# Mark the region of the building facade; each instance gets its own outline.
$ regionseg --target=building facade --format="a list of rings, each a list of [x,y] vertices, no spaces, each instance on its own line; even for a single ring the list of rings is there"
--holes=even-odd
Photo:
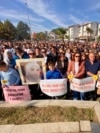
[[[69,26],[67,32],[68,37],[69,35],[70,40],[74,40],[78,38],[79,39],[87,39],[87,37],[92,36],[90,37],[95,38],[95,36],[99,36],[100,34],[100,23],[94,22],[88,22],[90,23],[85,23],[81,25],[77,25]],[[88,28],[92,29],[93,33],[93,34],[88,33],[87,28]]]
[[[100,22],[98,25],[98,36],[100,36]]]
[[[74,26],[69,26],[67,30],[67,35],[69,36],[70,40],[76,40],[74,39],[78,38],[79,34],[79,25],[72,25]]]

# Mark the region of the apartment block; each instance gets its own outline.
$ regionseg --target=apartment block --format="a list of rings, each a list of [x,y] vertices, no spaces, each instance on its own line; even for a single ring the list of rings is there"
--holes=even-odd
[[[72,25],[74,26],[69,26],[67,32],[68,37],[69,35],[70,40],[74,40],[79,37],[79,27],[81,26],[77,25]]]
[[[98,25],[98,36],[100,36],[100,22]]]
[[[99,36],[100,34],[100,24],[96,22],[88,22],[90,23],[85,23],[81,25],[76,24],[78,25],[69,26],[67,32],[68,37],[69,35],[70,40],[74,40],[78,38],[79,39],[85,39],[91,35],[87,32],[87,28],[89,28],[93,30],[93,32],[92,37]]]
[[[91,23],[86,23],[82,25],[80,25],[79,37],[86,37],[91,35],[87,32],[87,28],[89,28],[93,30],[93,36],[96,36],[98,33],[98,23],[94,22],[89,22]]]

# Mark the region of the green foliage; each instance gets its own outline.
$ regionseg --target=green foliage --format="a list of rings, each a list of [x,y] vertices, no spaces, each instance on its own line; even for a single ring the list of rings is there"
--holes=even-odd
[[[17,36],[19,40],[28,39],[30,39],[30,29],[27,24],[23,23],[25,22],[20,21],[18,24],[16,30],[17,28]]]
[[[54,29],[51,31],[57,35],[65,35],[66,33],[66,29],[61,27],[61,28]]]
[[[93,37],[92,39],[92,35],[94,32],[91,28],[87,27],[86,30],[87,32],[90,37],[87,37],[87,41],[90,42],[88,41],[92,41]]]
[[[17,27],[16,27],[8,20],[6,20],[3,22],[0,21],[0,39],[11,40],[18,38],[20,40],[26,39],[30,39],[30,32],[29,34],[30,30],[30,29],[27,24],[26,24],[21,21],[18,23]]]
[[[0,22],[0,39],[2,39],[11,40],[15,38],[16,33],[16,29],[14,25],[8,20],[4,21],[4,23]]]
[[[100,41],[100,36],[98,36],[97,39],[97,41]]]
[[[36,39],[39,40],[46,40],[46,35],[47,37],[46,33],[42,32],[40,32],[36,34]]]
[[[91,35],[92,34],[95,32],[90,28],[88,26],[86,29],[87,33]]]
[[[67,29],[66,29],[62,27],[61,28],[53,29],[52,31],[57,37],[58,35],[58,38],[62,39],[63,43],[64,41],[64,39],[66,32]]]
[[[4,31],[4,26],[2,22],[0,22],[0,39],[3,39],[3,35],[5,30]]]

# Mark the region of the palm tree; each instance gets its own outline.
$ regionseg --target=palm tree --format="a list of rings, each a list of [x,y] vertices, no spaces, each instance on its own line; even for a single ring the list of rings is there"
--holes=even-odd
[[[91,37],[94,32],[91,28],[87,27],[86,29],[87,33],[90,37],[91,39]],[[89,41],[89,36],[88,39]]]
[[[66,31],[67,29],[60,27],[62,28],[53,29],[52,32],[56,34],[59,38],[61,38],[64,43],[66,43],[64,41],[64,37],[66,33]]]

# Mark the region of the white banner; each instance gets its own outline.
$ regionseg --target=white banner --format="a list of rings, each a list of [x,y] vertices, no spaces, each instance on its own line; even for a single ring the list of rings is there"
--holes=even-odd
[[[67,79],[52,79],[50,80],[40,80],[40,83],[41,91],[45,94],[52,97],[55,96],[59,96],[63,95],[67,93]]]
[[[100,88],[100,79],[98,79],[96,86],[98,88]]]
[[[91,77],[87,77],[89,78],[79,79],[73,78],[70,85],[71,90],[81,92],[87,92],[95,90],[96,81]]]

